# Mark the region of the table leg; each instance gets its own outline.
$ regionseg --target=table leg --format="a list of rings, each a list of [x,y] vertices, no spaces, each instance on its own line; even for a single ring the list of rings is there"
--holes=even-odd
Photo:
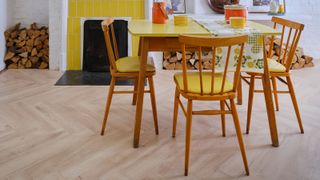
[[[134,148],[138,148],[139,146],[140,131],[141,127],[142,113],[143,106],[144,92],[144,85],[146,68],[148,52],[148,48],[149,42],[148,44],[148,39],[146,38],[141,37],[140,40],[140,48],[141,58],[139,75],[138,82],[138,86],[136,110],[135,122],[134,135],[134,140],[133,144]]]
[[[269,127],[271,136],[272,144],[274,147],[278,147],[279,145],[277,129],[273,102],[272,97],[271,85],[268,72],[267,74],[265,73],[262,78],[263,86],[264,93],[266,106],[268,118],[269,123]]]

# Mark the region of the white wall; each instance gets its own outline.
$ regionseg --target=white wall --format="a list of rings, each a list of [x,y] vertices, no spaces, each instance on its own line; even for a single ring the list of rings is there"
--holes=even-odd
[[[320,59],[320,30],[319,32],[320,26],[320,13],[319,9],[320,7],[319,0],[287,0],[287,12],[286,18],[294,20],[302,23],[305,24],[305,28],[302,34],[302,36],[300,42],[300,46],[303,47],[306,54],[311,55],[317,59]]]
[[[9,0],[7,1],[11,1],[12,4],[10,9],[12,18],[12,20],[9,25],[11,26],[19,22],[21,22],[23,26],[27,26],[33,23],[33,22],[37,22],[40,25],[48,25],[49,23],[49,0]]]
[[[5,67],[4,60],[3,62],[6,51],[5,42],[4,33],[7,28],[8,19],[7,18],[7,1],[10,1],[8,0],[0,0],[0,71],[4,69]]]
[[[66,69],[66,45],[67,23],[67,3],[69,3],[65,0],[50,0],[49,5],[49,17],[50,17],[49,21],[50,45],[49,43],[50,51],[50,59],[49,63],[50,70],[60,70],[62,71]]]

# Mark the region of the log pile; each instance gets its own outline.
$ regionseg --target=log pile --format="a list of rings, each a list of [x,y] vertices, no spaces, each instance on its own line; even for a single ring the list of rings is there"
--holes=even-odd
[[[297,47],[294,57],[292,62],[291,69],[299,69],[307,67],[313,67],[314,65],[313,61],[313,57],[309,56],[310,55],[305,55],[303,48],[299,47]],[[285,45],[284,43],[283,48],[281,51],[281,56],[280,53],[280,39],[278,38],[274,40],[274,42],[273,49],[271,53],[271,58],[274,59],[278,60],[280,55],[280,60],[282,60],[285,53]],[[266,38],[266,45],[267,53],[268,53],[271,41],[271,38]],[[287,57],[289,53],[287,51],[286,55]],[[290,49],[290,45],[288,48],[288,50]]]
[[[182,53],[180,52],[173,52],[165,51],[163,54],[163,69],[170,70],[181,70],[182,68]],[[186,52],[187,65],[188,69],[198,69],[199,67],[199,62],[198,57],[195,52],[187,51],[189,52]],[[211,69],[212,65],[211,63],[212,59],[212,55],[207,53],[204,53],[202,56],[202,61],[204,70],[205,69]]]
[[[5,31],[6,48],[7,48],[6,54],[4,59],[7,69],[23,69],[28,68],[43,69],[47,69],[49,66],[49,36],[48,27],[43,26],[39,28],[36,23],[31,24],[29,28],[20,28],[20,23]]]
[[[182,56],[181,52],[173,52],[165,51],[163,54],[163,69],[170,70],[181,70],[182,68]],[[299,47],[298,47],[294,56],[291,68],[294,69],[298,69],[306,67],[313,67],[314,65],[313,61],[313,57],[304,54],[303,48]],[[199,64],[198,57],[195,52],[191,52],[190,51],[186,52],[187,65],[188,69],[197,69],[199,68]],[[203,63],[202,66],[205,69],[211,69],[212,65],[211,63],[212,61],[212,55],[205,52],[202,56]],[[274,48],[272,52],[272,58],[278,60],[278,57],[280,53],[280,39],[276,39],[274,42]],[[272,40],[268,39],[266,41],[266,49],[269,50],[269,46],[271,41]],[[284,54],[284,50],[283,49],[281,54],[282,54],[281,58],[282,60]]]

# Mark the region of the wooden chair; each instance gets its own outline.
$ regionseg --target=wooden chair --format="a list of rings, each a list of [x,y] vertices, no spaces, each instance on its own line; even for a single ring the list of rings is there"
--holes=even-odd
[[[186,133],[185,156],[185,169],[184,173],[186,177],[188,173],[192,121],[192,115],[221,115],[222,127],[223,135],[225,135],[225,114],[232,114],[244,165],[245,167],[246,174],[249,175],[249,170],[246,155],[245,148],[242,137],[240,126],[239,119],[234,100],[236,93],[237,85],[240,80],[240,69],[244,45],[248,38],[246,35],[245,36],[225,37],[218,38],[210,37],[180,36],[179,40],[181,44],[183,55],[183,71],[174,75],[174,81],[176,85],[174,104],[173,127],[172,136],[175,137],[178,111],[179,104],[186,117]],[[226,58],[226,65],[222,71],[223,72],[215,72],[215,66],[216,58],[211,59],[213,65],[211,70],[202,70],[202,50],[212,51],[213,57],[216,57],[216,49],[222,47],[228,48],[228,54]],[[199,70],[193,71],[187,70],[186,53],[186,48],[197,49],[199,53]],[[238,61],[235,72],[232,72],[232,78],[227,78],[230,55],[231,48],[236,45],[240,45],[240,53],[238,56]],[[193,111],[193,101],[218,101],[220,104],[220,110],[209,110]],[[180,99],[180,95],[187,99],[187,109],[185,109]],[[225,110],[225,105],[227,106],[227,110]],[[230,104],[226,101],[229,100]]]
[[[108,116],[111,104],[113,94],[120,94],[133,93],[133,97],[132,104],[136,106],[136,99],[138,78],[139,74],[140,62],[140,56],[128,57],[120,58],[119,56],[117,43],[116,41],[115,34],[113,26],[113,18],[108,18],[101,23],[104,34],[105,41],[108,55],[110,66],[110,70],[112,78],[111,81],[108,96],[106,102],[105,112],[101,131],[101,135],[104,135],[105,130]],[[149,86],[149,90],[144,91],[147,93],[150,93],[153,115],[154,121],[155,133],[157,134],[159,133],[157,115],[156,104],[153,77],[155,74],[155,70],[154,66],[148,64],[147,67],[146,76],[148,80]],[[116,81],[121,79],[130,79],[134,80],[134,91],[115,91],[114,89]]]
[[[300,129],[301,133],[304,133],[304,131],[297,102],[294,90],[293,84],[290,77],[290,70],[291,66],[298,44],[301,34],[304,28],[304,25],[296,22],[291,21],[277,17],[273,17],[271,22],[274,22],[274,29],[278,26],[282,27],[282,34],[280,40],[280,50],[279,54],[281,54],[278,59],[272,59],[272,54],[275,37],[272,36],[267,58],[268,58],[269,64],[270,77],[272,84],[276,110],[279,111],[278,98],[278,93],[289,93],[291,97]],[[247,115],[247,123],[246,132],[248,135],[250,128],[252,108],[253,102],[254,92],[260,93],[264,91],[260,90],[255,90],[255,79],[261,79],[261,74],[255,73],[247,73],[250,75],[241,77],[249,84],[249,95]],[[287,85],[289,90],[287,91],[281,91],[277,90],[277,80]],[[250,78],[250,81],[246,80]]]

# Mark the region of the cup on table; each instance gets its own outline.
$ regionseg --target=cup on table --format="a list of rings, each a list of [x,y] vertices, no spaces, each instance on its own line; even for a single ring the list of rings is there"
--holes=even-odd
[[[230,23],[232,28],[245,28],[246,24],[246,18],[242,17],[230,17]]]
[[[174,16],[174,25],[179,25],[184,26],[188,25],[188,20],[189,20],[188,16],[184,15],[178,15]]]

